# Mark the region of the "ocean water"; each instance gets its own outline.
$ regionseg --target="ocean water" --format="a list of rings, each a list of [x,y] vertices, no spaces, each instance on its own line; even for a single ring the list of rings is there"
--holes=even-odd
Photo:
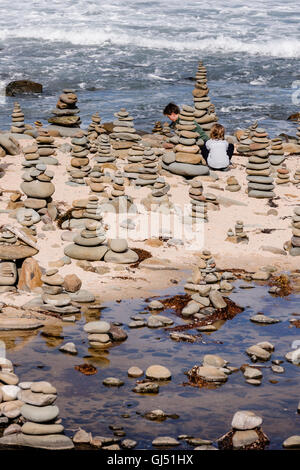
[[[271,137],[283,131],[295,135],[296,124],[286,120],[289,115],[299,110],[300,94],[299,60],[300,54],[299,18],[300,10],[292,0],[254,0],[246,4],[241,0],[219,1],[171,1],[113,0],[109,2],[98,0],[29,0],[12,4],[7,0],[1,0],[0,37],[0,129],[9,129],[10,116],[15,98],[4,97],[4,86],[12,80],[29,79],[42,83],[44,91],[42,95],[18,97],[28,124],[38,119],[46,123],[62,89],[66,87],[75,89],[78,95],[82,127],[87,127],[94,112],[98,111],[103,121],[112,121],[114,112],[125,106],[134,117],[137,129],[151,130],[156,120],[166,120],[161,111],[170,100],[180,104],[192,104],[193,82],[199,59],[207,66],[210,96],[216,107],[220,122],[226,126],[228,132],[247,126],[256,119],[267,129]]]

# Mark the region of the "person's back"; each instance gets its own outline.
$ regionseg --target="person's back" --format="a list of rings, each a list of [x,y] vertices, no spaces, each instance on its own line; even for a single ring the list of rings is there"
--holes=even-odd
[[[228,147],[229,143],[225,140],[210,139],[206,142],[206,146],[209,151],[209,154],[207,160],[208,165],[213,168],[220,169],[226,168],[230,162],[229,158],[227,154]]]

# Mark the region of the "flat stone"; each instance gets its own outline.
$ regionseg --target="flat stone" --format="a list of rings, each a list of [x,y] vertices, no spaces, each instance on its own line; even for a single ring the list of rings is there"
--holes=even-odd
[[[113,252],[112,250],[108,250],[105,255],[104,257],[104,261],[107,262],[119,264],[132,264],[137,262],[139,258],[138,254],[134,251],[130,249],[129,248],[126,252],[120,253]]]
[[[112,377],[108,377],[103,380],[103,384],[106,386],[113,387],[119,387],[123,385],[124,385],[124,381],[121,380],[117,378]]]
[[[74,343],[70,342],[69,342],[59,348],[60,351],[75,355],[78,353],[78,352]]]
[[[0,394],[2,391],[2,400],[5,401],[13,401],[17,399],[17,396],[20,390],[21,390],[20,387],[19,387],[15,385],[0,385]]]
[[[233,448],[236,449],[240,449],[246,446],[250,445],[259,440],[258,434],[253,430],[248,430],[244,431],[236,431],[233,436],[232,440]]]
[[[284,448],[300,448],[300,436],[298,435],[294,435],[292,436],[291,436],[284,441],[282,445],[283,445]]]
[[[155,310],[164,309],[164,306],[160,301],[154,300],[152,301],[148,304],[148,308],[151,310]]]
[[[159,385],[155,383],[151,382],[146,383],[138,384],[137,384],[133,389],[134,392],[139,393],[158,393],[159,391]]]
[[[256,345],[249,347],[246,351],[246,353],[250,356],[255,356],[257,359],[265,361],[269,360],[271,355],[269,352],[262,348]]]
[[[90,303],[95,301],[95,295],[90,292],[86,290],[82,289],[80,289],[80,290],[74,293],[69,293],[71,300],[80,303]]]
[[[152,445],[160,447],[161,446],[176,446],[180,445],[180,442],[175,439],[171,437],[165,436],[155,438],[152,442]]]
[[[262,374],[260,370],[255,368],[250,367],[246,367],[244,371],[244,377],[247,379],[261,379],[263,375]],[[250,429],[252,428],[247,428]]]
[[[0,446],[9,446],[30,447],[43,449],[50,450],[69,450],[74,448],[74,445],[71,439],[66,436],[62,434],[52,434],[44,436],[31,435],[27,435],[22,433],[17,433],[19,434],[14,434],[0,438]]]
[[[270,276],[270,273],[268,272],[262,271],[258,271],[255,273],[251,275],[253,276],[251,276],[253,280],[257,280],[264,281],[268,280]]]
[[[84,330],[85,332],[90,334],[93,333],[99,333],[103,334],[108,333],[111,327],[109,323],[104,321],[94,321],[92,322],[86,323],[84,326]]]
[[[33,382],[30,387],[31,391],[37,393],[52,394],[56,394],[56,388],[52,386],[49,382],[44,381],[40,381],[38,382]]]
[[[270,317],[268,317],[262,314],[257,314],[250,318],[251,321],[256,323],[267,324],[271,324],[278,323],[281,321]]]
[[[53,404],[54,401],[56,400],[57,396],[56,394],[51,394],[37,393],[33,392],[30,390],[21,390],[18,394],[18,399],[23,402],[27,404],[32,405],[39,407],[42,407]]]
[[[226,382],[227,380],[227,375],[222,371],[218,368],[213,366],[207,365],[202,366],[198,367],[197,371],[197,375],[205,380],[209,382]]]
[[[30,421],[37,423],[42,423],[54,420],[58,415],[59,411],[59,410],[57,406],[47,406],[39,407],[26,404],[21,407],[21,412],[24,418]]]
[[[160,380],[167,380],[171,379],[171,372],[166,367],[158,365],[153,365],[149,367],[148,367],[145,373],[146,377],[153,379]]]
[[[116,253],[123,253],[127,251],[128,247],[128,243],[126,239],[111,239],[109,244],[112,251]]]
[[[127,372],[129,377],[131,377],[135,378],[140,377],[144,374],[143,370],[142,370],[138,367],[133,366],[129,368]]]
[[[222,309],[227,307],[227,305],[219,291],[213,290],[211,290],[209,294],[209,298],[213,306],[214,307],[218,309]]]
[[[29,422],[24,423],[21,429],[23,434],[34,435],[41,435],[58,434],[63,432],[64,431],[64,427],[60,424],[40,424],[27,421]]]
[[[228,362],[221,357],[217,355],[206,354],[203,359],[203,365],[205,365],[217,367],[225,367]]]
[[[85,431],[86,430],[80,429],[75,433],[75,434],[72,439],[74,444],[89,444],[92,438],[92,434]]]
[[[19,381],[19,378],[14,373],[10,372],[0,371],[0,382],[7,385],[17,385]]]

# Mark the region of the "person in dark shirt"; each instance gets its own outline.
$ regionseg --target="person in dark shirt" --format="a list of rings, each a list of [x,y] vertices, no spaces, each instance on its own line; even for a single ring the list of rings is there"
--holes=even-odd
[[[176,124],[179,123],[179,119],[180,109],[177,105],[173,103],[169,103],[163,110],[163,114],[167,116],[172,122],[170,126],[171,128],[175,128]],[[195,131],[198,133],[200,138],[205,142],[209,140],[208,136],[199,124],[195,121],[194,120],[194,124],[196,128]]]

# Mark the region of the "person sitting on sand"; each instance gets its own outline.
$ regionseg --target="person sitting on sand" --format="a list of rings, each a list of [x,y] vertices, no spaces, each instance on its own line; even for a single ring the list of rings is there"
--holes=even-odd
[[[221,125],[217,123],[213,125],[210,131],[210,137],[201,148],[202,155],[210,169],[215,170],[222,171],[227,170],[231,162],[231,160],[234,150],[234,145],[230,143],[225,140],[225,128]]]
[[[169,126],[173,129],[178,122],[179,124],[179,119],[180,109],[177,105],[173,103],[169,103],[163,110],[163,114],[167,116],[172,122],[173,123]],[[198,124],[195,120],[193,124],[196,126],[195,132],[197,132],[202,140],[205,142],[209,140],[208,136],[199,124]]]

